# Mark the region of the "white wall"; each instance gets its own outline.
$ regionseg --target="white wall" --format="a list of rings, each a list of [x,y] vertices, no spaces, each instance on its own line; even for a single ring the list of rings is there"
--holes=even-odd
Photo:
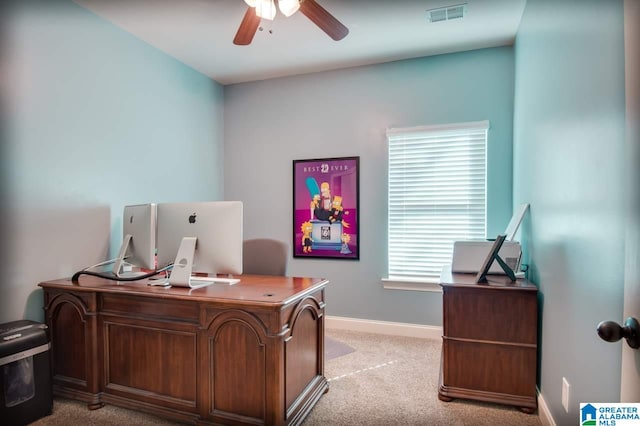
[[[540,389],[558,425],[574,424],[579,417],[579,402],[614,402],[619,400],[621,345],[603,342],[597,335],[596,328],[600,321],[621,318],[623,304],[625,207],[625,96],[623,24],[622,1],[603,0],[573,1],[528,0],[516,40],[516,76],[514,138],[514,202],[531,202],[530,214],[523,227],[531,270],[530,279],[540,287]],[[561,405],[562,381],[563,377],[572,385],[568,412]]]
[[[640,116],[640,52],[638,48],[640,44],[640,3],[636,0],[624,0],[625,52],[626,147],[625,155],[626,159],[627,212],[626,223],[624,311],[620,321],[631,316],[640,320],[640,255],[640,184]],[[634,350],[623,344],[623,353],[621,369],[621,402],[633,402],[640,401],[640,350]]]
[[[139,203],[223,198],[223,94],[221,86],[68,0],[17,0],[3,2],[0,26],[2,33],[0,84],[2,88],[2,211],[2,279],[0,283],[0,323],[25,318],[42,320],[42,294],[37,285],[39,281],[70,276],[79,269],[114,255],[121,241],[123,205]]]
[[[442,324],[441,294],[383,289],[379,279],[386,277],[387,151],[385,132],[388,127],[397,127],[490,120],[488,190],[488,230],[491,235],[504,229],[511,216],[512,130],[513,95],[513,51],[510,46],[285,78],[229,86],[225,86],[225,194],[227,199],[238,199],[245,202],[245,233],[247,237],[273,237],[292,243],[292,160],[352,156],[360,156],[360,261],[293,259],[290,263],[290,274],[325,277],[331,280],[327,290],[327,311],[329,315],[433,325]]]

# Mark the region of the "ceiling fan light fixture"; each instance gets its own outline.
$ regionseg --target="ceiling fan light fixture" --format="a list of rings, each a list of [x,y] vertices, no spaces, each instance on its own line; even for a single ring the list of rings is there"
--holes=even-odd
[[[278,5],[280,12],[287,17],[289,17],[293,14],[300,9],[300,0],[279,0]]]
[[[276,14],[276,9],[275,5],[274,0],[257,0],[255,8],[257,16],[264,19],[273,20]]]
[[[246,10],[242,20],[233,41],[235,45],[245,46],[250,44],[258,29],[263,30],[260,26],[262,19],[274,20],[276,13],[276,8],[280,10],[283,15],[290,16],[298,11],[312,22],[332,39],[338,41],[346,37],[349,33],[349,29],[319,4],[314,0],[244,0],[249,6]],[[250,6],[255,3],[255,7]],[[268,33],[272,33],[271,28]]]

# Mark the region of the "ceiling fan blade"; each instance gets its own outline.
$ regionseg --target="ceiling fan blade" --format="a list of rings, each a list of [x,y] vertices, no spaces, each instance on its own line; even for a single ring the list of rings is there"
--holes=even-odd
[[[246,12],[235,36],[233,43],[237,45],[249,45],[251,42],[259,26],[261,18],[256,15],[255,8],[248,7]]]
[[[349,32],[348,28],[345,26],[332,15],[328,12],[314,0],[302,0],[300,7],[300,12],[313,22],[322,30],[329,35],[332,39],[337,41],[343,39]]]

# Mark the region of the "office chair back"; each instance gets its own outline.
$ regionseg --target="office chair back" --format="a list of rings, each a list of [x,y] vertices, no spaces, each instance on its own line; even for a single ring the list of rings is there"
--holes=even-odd
[[[243,242],[243,274],[269,275],[286,276],[288,267],[289,247],[288,243],[273,239],[250,239]]]

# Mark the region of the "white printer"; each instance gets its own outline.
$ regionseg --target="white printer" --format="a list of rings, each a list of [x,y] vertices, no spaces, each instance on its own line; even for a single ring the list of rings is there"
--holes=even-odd
[[[478,273],[489,253],[493,245],[494,241],[478,240],[454,241],[452,264],[452,272],[457,273]],[[513,240],[521,222],[529,207],[529,204],[522,204],[516,211],[505,231],[506,237],[505,241],[499,251],[499,255],[510,268],[515,272],[520,271],[520,265],[522,252],[520,243]],[[494,262],[489,270],[489,274],[506,274],[498,262]]]

